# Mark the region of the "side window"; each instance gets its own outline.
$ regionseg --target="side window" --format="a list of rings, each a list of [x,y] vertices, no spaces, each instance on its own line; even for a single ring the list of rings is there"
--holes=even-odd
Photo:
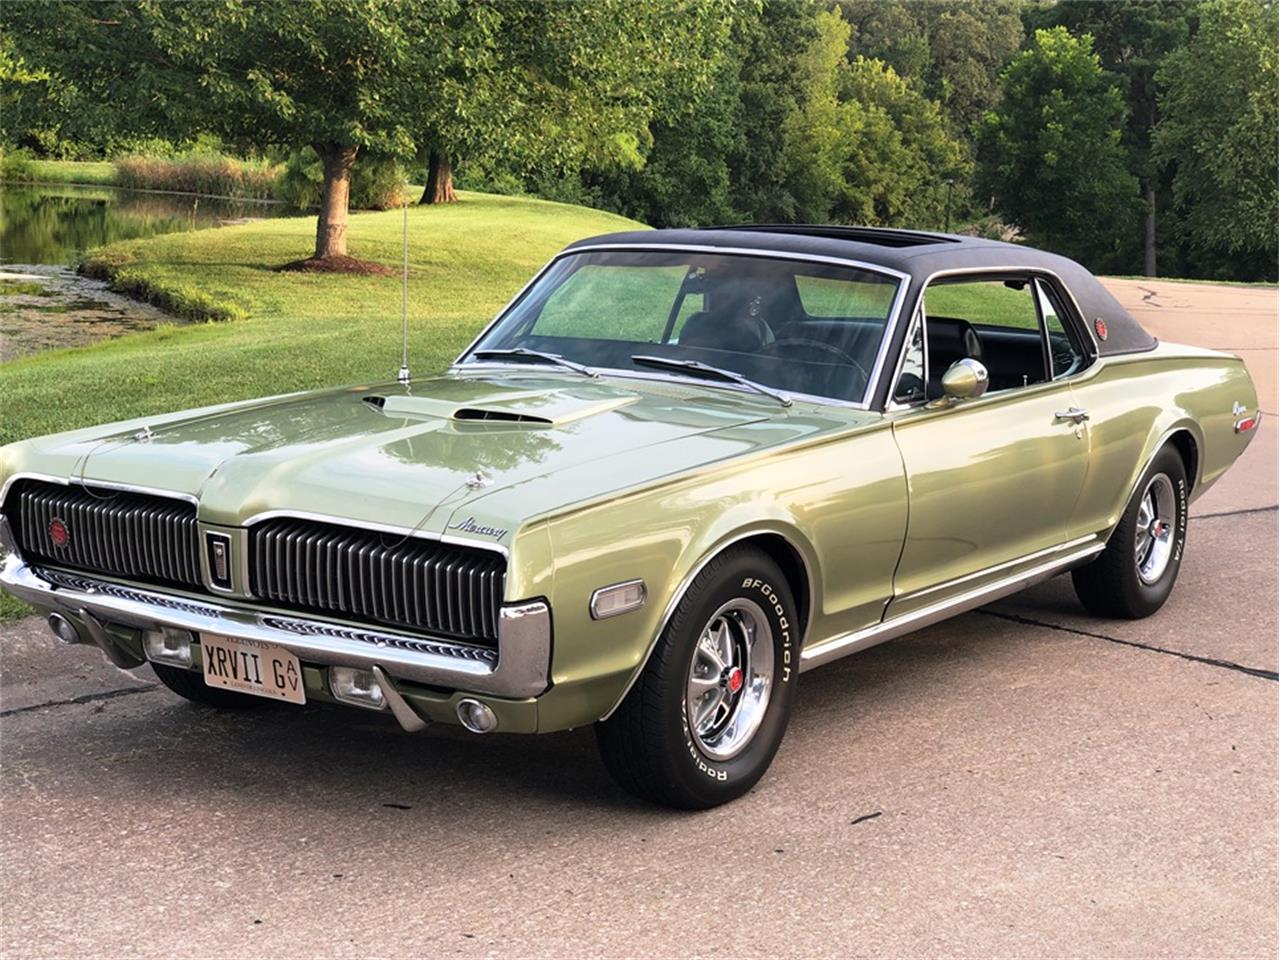
[[[1056,294],[1044,280],[1036,279],[1035,284],[1038,301],[1045,325],[1045,335],[1048,346],[1052,375],[1055,379],[1075,373],[1085,365],[1085,354],[1062,319],[1063,314]]]
[[[1044,382],[1048,378],[1044,344],[1041,334],[1035,287],[1030,278],[976,279],[946,278],[930,285],[925,292],[929,365],[928,391],[931,397],[941,395],[940,378],[955,361],[966,357],[980,360],[988,369],[991,393]]]
[[[893,398],[896,403],[911,404],[925,399],[927,375],[923,313],[917,310],[908,340],[902,367]]]

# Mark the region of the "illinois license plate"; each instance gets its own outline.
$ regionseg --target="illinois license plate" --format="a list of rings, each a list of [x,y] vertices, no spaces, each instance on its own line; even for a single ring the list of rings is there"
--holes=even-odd
[[[242,693],[301,704],[306,702],[301,669],[298,658],[288,650],[278,646],[206,633],[200,633],[204,678],[207,685],[231,690]]]

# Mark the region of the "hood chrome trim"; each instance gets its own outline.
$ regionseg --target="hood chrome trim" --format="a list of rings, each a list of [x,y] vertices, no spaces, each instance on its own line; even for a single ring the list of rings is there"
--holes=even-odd
[[[509,548],[504,545],[404,526],[366,521],[317,513],[287,509],[272,509],[255,514],[242,521],[242,527],[247,530],[257,523],[274,518],[289,518],[327,523],[359,530],[373,531],[434,541],[452,545],[482,549],[498,553],[505,557],[509,557]]]
[[[0,507],[2,507],[12,485],[18,480],[29,479],[54,483],[66,486],[75,486],[107,489],[183,500],[199,507],[199,499],[194,495],[140,485],[77,477],[71,478],[29,471],[16,473],[7,478],[0,490]]]

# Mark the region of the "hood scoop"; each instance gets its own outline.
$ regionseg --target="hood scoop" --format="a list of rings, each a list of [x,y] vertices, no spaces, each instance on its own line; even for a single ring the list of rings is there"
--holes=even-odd
[[[464,421],[495,421],[509,423],[523,423],[547,426],[554,424],[552,420],[542,416],[531,415],[508,410],[467,407],[456,410],[453,415],[453,420]]]
[[[366,394],[360,400],[388,417],[452,421],[456,423],[521,425],[533,427],[561,426],[582,419],[610,412],[634,403],[638,399],[635,395],[593,396],[578,396],[565,391],[512,391],[500,395],[475,398],[469,403],[438,396],[427,396]]]

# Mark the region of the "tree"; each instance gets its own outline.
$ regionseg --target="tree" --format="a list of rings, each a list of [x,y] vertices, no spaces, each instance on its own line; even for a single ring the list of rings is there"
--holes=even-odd
[[[802,91],[795,63],[817,35],[820,7],[809,0],[765,0],[757,11],[743,5],[734,21],[732,36],[738,67],[738,100],[734,110],[734,126],[740,137],[726,157],[731,202],[738,219],[759,222],[787,222],[796,218],[797,202],[782,159],[785,149],[784,122],[797,108]]]
[[[649,123],[682,110],[709,86],[728,27],[730,8],[713,0],[672,0],[659,4],[617,0],[594,0],[590,3],[538,3],[525,0],[492,0],[486,3],[458,3],[445,18],[439,34],[449,39],[413,70],[420,78],[430,75],[430,95],[423,98],[416,111],[416,132],[428,165],[428,187],[421,202],[446,202],[453,199],[452,171],[459,162],[505,156],[508,164],[531,171],[642,167],[650,139]]]
[[[1199,7],[1199,29],[1186,46],[1174,52],[1157,73],[1162,116],[1155,132],[1155,160],[1173,169],[1173,194],[1181,215],[1180,230],[1194,249],[1254,258],[1253,273],[1276,277],[1277,235],[1277,14],[1275,4],[1248,0],[1210,0]]]
[[[855,29],[851,37],[851,55],[884,60],[897,74],[916,85],[927,98],[938,102],[955,132],[966,137],[985,111],[991,108],[999,97],[999,73],[1023,43],[1024,31],[1020,16],[1023,0],[985,0],[981,4],[965,0],[934,0],[909,4],[896,0],[843,0],[840,7]]]
[[[795,65],[802,90],[800,106],[784,122],[784,165],[797,200],[797,215],[815,223],[832,219],[863,224],[933,226],[941,221],[942,184],[966,169],[964,146],[949,136],[937,105],[927,100],[882,61],[858,57],[851,63],[846,59],[851,28],[837,9],[819,15],[817,36]]]
[[[174,110],[188,87],[152,42],[148,16],[133,2],[100,2],[92,5],[51,0],[31,0],[25,3],[0,4],[0,57],[15,66],[0,78],[0,140],[51,155],[98,156],[145,137],[183,138]]]
[[[1074,38],[1064,27],[1035,31],[1030,47],[1013,59],[1001,76],[1002,99],[996,109],[985,114],[978,130],[978,186],[1006,220],[1020,228],[1031,240],[1088,262],[1097,269],[1114,264],[1119,247],[1136,217],[1137,182],[1127,169],[1127,155],[1120,141],[1126,113],[1123,96],[1102,68],[1089,36]]]
[[[430,21],[434,5],[386,0],[326,0],[320,3],[245,3],[238,0],[196,4],[173,4],[144,0],[142,6],[150,20],[155,44],[191,82],[190,95],[201,103],[202,124],[230,141],[259,147],[312,145],[321,161],[324,177],[313,258],[322,262],[347,256],[347,226],[351,169],[364,150],[393,156],[412,153],[413,139],[405,121],[405,108],[411,101],[413,78],[407,73],[414,34]]]
[[[1067,0],[1053,5],[1028,7],[1027,21],[1043,27],[1062,25],[1075,35],[1091,34],[1103,68],[1117,77],[1124,92],[1129,111],[1121,142],[1130,154],[1129,168],[1138,178],[1145,211],[1142,228],[1141,246],[1142,268],[1145,276],[1157,275],[1157,210],[1169,196],[1170,178],[1163,176],[1151,156],[1152,136],[1159,120],[1156,71],[1167,56],[1186,42],[1196,7],[1182,0],[1114,0],[1105,4],[1083,0]]]

